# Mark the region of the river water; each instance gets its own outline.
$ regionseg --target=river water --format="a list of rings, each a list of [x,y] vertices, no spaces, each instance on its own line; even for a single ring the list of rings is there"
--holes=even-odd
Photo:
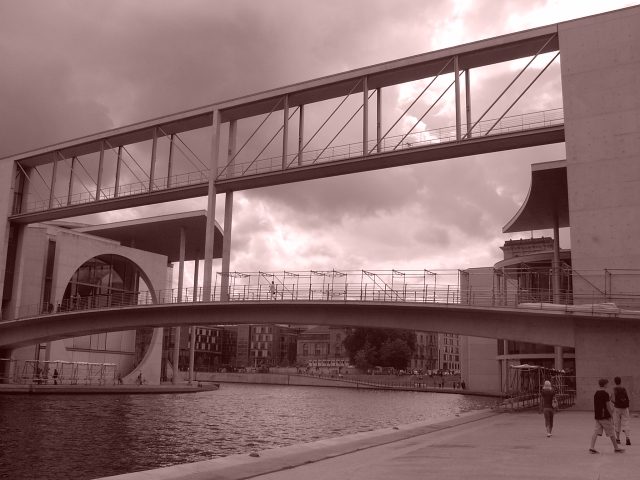
[[[266,385],[222,384],[220,390],[193,394],[133,395],[0,395],[0,479],[90,479],[202,460],[345,435],[431,419],[438,419],[469,411],[482,409],[494,404],[496,399],[452,394]]]

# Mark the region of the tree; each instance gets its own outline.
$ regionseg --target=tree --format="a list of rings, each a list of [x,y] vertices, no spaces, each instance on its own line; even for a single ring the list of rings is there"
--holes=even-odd
[[[290,366],[290,362],[288,358],[284,357],[286,358],[283,358],[280,364],[281,367],[288,367]]]
[[[412,357],[413,353],[412,351],[405,341],[397,337],[395,340],[387,340],[380,349],[379,353],[382,365],[385,366],[392,367],[398,370],[405,369]]]
[[[385,364],[379,356],[380,350],[386,341],[402,340],[407,346],[412,354],[414,352],[416,345],[415,333],[413,331],[394,329],[356,328],[348,334],[343,342],[345,348],[349,355],[350,362],[356,366],[356,357],[360,351],[364,349],[366,344],[369,344],[366,350],[366,360],[370,362],[370,366],[391,366]]]
[[[364,371],[375,366],[379,363],[378,353],[377,349],[367,342],[362,349],[357,352],[354,358],[353,363],[358,369]]]

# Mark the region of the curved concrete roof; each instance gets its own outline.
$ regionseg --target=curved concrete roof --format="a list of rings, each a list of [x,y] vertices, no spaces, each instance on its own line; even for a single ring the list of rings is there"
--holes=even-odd
[[[138,219],[73,229],[72,230],[118,241],[124,246],[129,246],[137,249],[168,256],[168,262],[179,262],[180,232],[182,226],[186,227],[186,237],[185,260],[203,259],[205,243],[207,215],[205,210],[198,211],[166,215],[142,219]],[[223,233],[217,221],[214,239],[214,258],[220,258],[222,253],[222,245]]]
[[[503,233],[510,233],[537,230],[550,229],[554,228],[554,218],[557,214],[559,227],[570,227],[569,215],[566,160],[550,162],[539,163],[531,165],[532,171],[531,184],[527,197],[520,209],[507,225],[502,228]]]

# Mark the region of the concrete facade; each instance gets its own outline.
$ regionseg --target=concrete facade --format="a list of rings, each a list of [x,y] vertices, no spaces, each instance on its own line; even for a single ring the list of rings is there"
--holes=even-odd
[[[588,280],[605,292],[603,269],[640,269],[640,8],[629,8],[558,25],[565,124],[566,152],[573,269],[580,271],[597,271],[601,275]],[[599,376],[633,375],[636,387],[640,381],[637,367],[640,363],[640,328],[610,328],[605,325],[588,322],[576,328],[576,363],[579,405],[586,407]],[[628,278],[618,289],[637,294],[640,290],[640,276]],[[574,277],[574,292],[591,291],[585,281]],[[636,400],[640,392],[634,391]]]
[[[61,305],[65,290],[75,272],[87,261],[100,255],[113,254],[129,259],[141,269],[141,276],[145,284],[141,290],[158,290],[165,287],[167,272],[167,261],[165,256],[121,246],[118,242],[80,233],[56,225],[36,225],[20,227],[15,257],[12,293],[5,312],[28,311],[41,308],[44,304]],[[159,384],[162,329],[154,329],[149,345],[145,345],[143,357],[139,362],[135,362],[136,346],[136,330],[130,330],[86,335],[58,340],[15,349],[11,353],[11,358],[17,361],[17,373],[21,373],[23,362],[31,360],[101,363],[112,363],[116,365],[115,372],[123,377],[123,383],[134,383],[138,373],[142,373],[143,377],[152,384]]]

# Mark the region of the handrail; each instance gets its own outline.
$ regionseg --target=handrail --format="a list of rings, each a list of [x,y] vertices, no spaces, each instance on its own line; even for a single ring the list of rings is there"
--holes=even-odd
[[[605,295],[598,290],[583,293],[567,290],[554,293],[553,289],[524,289],[509,285],[503,289],[462,286],[455,284],[425,284],[424,271],[403,271],[403,282],[390,285],[384,280],[385,276],[392,276],[394,271],[379,270],[361,271],[341,271],[339,279],[330,284],[320,283],[320,276],[302,273],[292,278],[292,272],[267,273],[263,272],[234,272],[237,282],[229,286],[228,302],[255,301],[261,302],[274,301],[381,302],[414,303],[500,308],[513,308],[552,311],[558,313],[609,316],[640,317],[640,294],[627,292]],[[2,311],[0,320],[4,321],[64,313],[99,309],[128,308],[158,304],[176,304],[181,297],[183,303],[202,303],[203,287],[196,288],[190,287],[182,289],[182,295],[178,295],[178,289],[169,289],[152,292],[122,292],[104,295],[82,297],[76,296],[53,303],[28,305]],[[447,275],[456,276],[456,270],[439,272],[440,281],[446,280]],[[220,289],[215,284],[212,302],[220,302]],[[266,277],[277,280],[277,288],[274,293],[270,287],[271,282],[264,282]],[[508,275],[511,270],[505,269],[504,274]]]

